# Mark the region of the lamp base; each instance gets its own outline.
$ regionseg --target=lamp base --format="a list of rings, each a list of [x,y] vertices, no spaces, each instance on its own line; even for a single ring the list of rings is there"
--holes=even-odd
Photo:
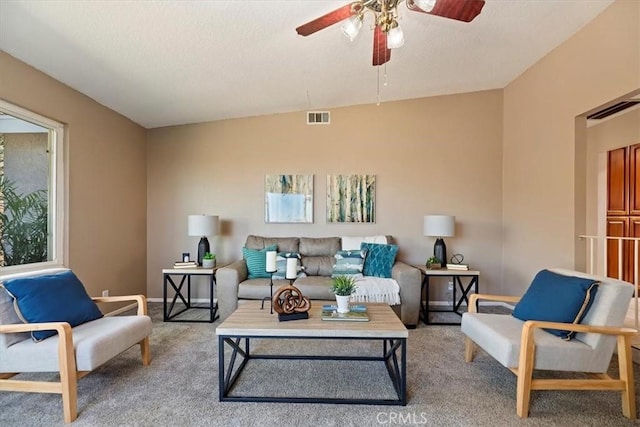
[[[203,257],[206,252],[210,252],[210,245],[208,240],[204,235],[200,240],[198,245],[198,249],[197,260],[199,266],[202,266],[202,263]]]
[[[443,239],[441,238],[437,238],[435,243],[434,246],[434,256],[440,261],[442,268],[446,268],[447,260],[446,250],[446,246]]]

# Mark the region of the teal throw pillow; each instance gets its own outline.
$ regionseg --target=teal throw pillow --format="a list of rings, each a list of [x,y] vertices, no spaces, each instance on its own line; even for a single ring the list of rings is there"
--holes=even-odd
[[[515,307],[512,316],[524,321],[535,320],[568,323],[579,323],[586,314],[594,299],[598,289],[598,282],[594,280],[558,274],[547,270],[542,270],[536,275],[528,289]],[[571,331],[552,329],[546,329],[547,332],[567,340],[571,339],[575,333]]]
[[[61,273],[22,277],[6,280],[2,285],[14,299],[14,306],[19,317],[27,323],[66,322],[73,327],[103,317],[98,307],[88,294],[79,279],[70,271],[59,272]],[[32,338],[37,342],[57,334],[55,330],[31,331]]]
[[[273,279],[285,279],[286,277],[287,260],[290,258],[297,258],[296,271],[296,278],[301,277],[307,277],[303,270],[304,269],[301,265],[301,255],[297,252],[282,252],[277,254],[276,261],[276,265],[277,271],[273,275]]]
[[[345,251],[337,251],[334,257],[336,261],[332,269],[332,277],[343,276],[349,276],[357,278],[363,276],[363,271],[367,250],[347,250]]]
[[[266,273],[266,251],[274,251],[277,249],[277,245],[270,245],[261,250],[251,249],[244,247],[242,249],[244,259],[245,259],[248,271],[248,279],[261,278],[267,278],[271,277],[271,273]]]
[[[386,278],[391,278],[392,268],[394,264],[398,249],[397,245],[387,244],[363,243],[361,245],[361,250],[367,250],[363,271],[364,276],[372,276]]]

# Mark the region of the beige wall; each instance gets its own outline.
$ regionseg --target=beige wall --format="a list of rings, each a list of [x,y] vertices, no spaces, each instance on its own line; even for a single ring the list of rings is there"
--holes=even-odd
[[[69,253],[67,263],[83,281],[91,295],[100,295],[102,290],[109,288],[111,295],[135,293],[146,293],[146,170],[145,129],[72,89],[0,51],[0,98],[19,106],[65,124],[65,133],[68,159]]]
[[[198,238],[186,236],[187,215],[201,213],[220,215],[223,234],[212,242],[220,263],[241,258],[241,248],[248,234],[276,236],[324,236],[392,234],[400,247],[399,259],[421,264],[432,251],[434,239],[422,235],[422,216],[431,213],[453,214],[457,219],[456,237],[447,239],[448,253],[460,252],[465,255],[465,261],[482,271],[481,287],[486,291],[500,291],[501,223],[501,191],[502,91],[481,92],[335,109],[331,111],[331,124],[308,126],[303,112],[153,129],[148,132],[147,166],[148,170],[148,289],[150,297],[162,297],[162,268],[171,265],[184,250],[195,254]],[[376,174],[376,224],[366,225],[326,224],[326,175],[346,173]],[[276,173],[314,173],[314,224],[264,224],[264,175]]]
[[[546,267],[557,266],[571,268],[584,266],[583,244],[577,242],[576,235],[586,231],[586,133],[583,120],[576,125],[576,117],[592,109],[640,88],[640,1],[617,1],[594,20],[506,87],[504,93],[503,199],[504,213],[504,287],[514,294],[522,294],[537,270]]]

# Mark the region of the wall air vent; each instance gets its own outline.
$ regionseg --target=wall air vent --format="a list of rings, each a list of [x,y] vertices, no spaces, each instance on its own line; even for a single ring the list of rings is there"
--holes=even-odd
[[[330,124],[330,111],[308,111],[307,114],[307,125],[318,124]]]
[[[598,120],[603,119],[624,110],[632,107],[640,103],[640,101],[635,101],[623,101],[604,109],[589,115],[587,118],[589,120]]]

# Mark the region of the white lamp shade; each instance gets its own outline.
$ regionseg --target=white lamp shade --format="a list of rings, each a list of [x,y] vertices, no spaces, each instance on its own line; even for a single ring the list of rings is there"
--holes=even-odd
[[[341,29],[343,33],[349,40],[353,42],[358,35],[362,26],[363,19],[362,15],[355,15],[342,23]]]
[[[404,38],[403,31],[399,25],[398,25],[387,32],[387,46],[389,49],[393,49],[401,47],[404,43]]]
[[[426,12],[428,12],[432,11],[435,6],[436,2],[436,0],[415,0],[415,2],[420,9]]]
[[[208,215],[188,215],[188,236],[209,236],[217,234],[218,226],[218,216]]]
[[[452,237],[455,233],[455,216],[445,215],[426,215],[424,218],[423,228],[425,236],[442,237]]]

